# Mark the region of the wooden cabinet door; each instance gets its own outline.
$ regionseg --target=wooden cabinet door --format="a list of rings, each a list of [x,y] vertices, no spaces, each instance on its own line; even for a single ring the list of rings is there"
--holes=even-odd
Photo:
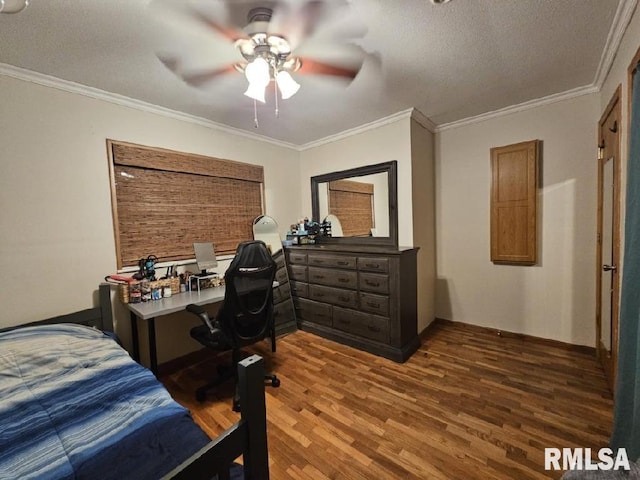
[[[539,141],[535,140],[491,149],[492,184],[491,189],[491,262],[502,263],[531,265],[537,262],[537,186]]]

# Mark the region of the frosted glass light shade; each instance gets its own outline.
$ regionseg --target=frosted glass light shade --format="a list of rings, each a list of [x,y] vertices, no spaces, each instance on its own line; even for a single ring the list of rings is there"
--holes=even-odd
[[[26,8],[29,4],[29,0],[0,0],[0,13],[16,13],[20,12]]]
[[[265,94],[266,85],[254,83],[250,83],[247,89],[243,94],[249,97],[262,103],[266,103]]]
[[[300,88],[300,86],[292,77],[287,71],[281,71],[276,74],[276,81],[281,93],[283,99],[287,99],[295,95]]]
[[[248,64],[245,70],[245,75],[250,84],[264,85],[265,87],[270,81],[270,75],[269,66],[267,62],[264,58],[258,57]]]

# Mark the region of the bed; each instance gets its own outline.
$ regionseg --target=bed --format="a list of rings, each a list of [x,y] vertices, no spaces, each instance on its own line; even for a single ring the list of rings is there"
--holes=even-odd
[[[148,479],[171,478],[193,480],[219,478],[269,479],[263,372],[263,360],[255,354],[239,364],[239,388],[243,409],[239,421],[213,441],[194,423],[188,411],[174,401],[150,371],[134,362],[118,344],[112,333],[109,286],[100,286],[101,307],[0,331],[0,479]],[[233,462],[242,455],[244,468]]]

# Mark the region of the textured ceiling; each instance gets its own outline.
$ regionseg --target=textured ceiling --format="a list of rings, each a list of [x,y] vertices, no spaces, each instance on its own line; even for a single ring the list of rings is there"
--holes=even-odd
[[[253,126],[253,102],[242,94],[247,84],[242,74],[231,74],[195,88],[185,84],[157,59],[158,51],[180,52],[182,60],[192,66],[215,67],[240,60],[239,54],[229,42],[198,22],[158,15],[146,0],[31,0],[31,5],[19,15],[0,15],[0,62],[113,93],[300,146],[414,107],[438,125],[593,84],[620,0],[456,0],[437,6],[426,0],[351,0],[348,13],[320,24],[314,36],[300,46],[296,53],[328,60],[340,48],[329,41],[343,28],[356,27],[366,34],[356,42],[372,55],[351,85],[324,76],[295,76],[303,88],[293,98],[280,102],[280,117],[275,119],[273,94],[258,109],[260,128]],[[221,0],[208,0],[211,15],[222,15]]]

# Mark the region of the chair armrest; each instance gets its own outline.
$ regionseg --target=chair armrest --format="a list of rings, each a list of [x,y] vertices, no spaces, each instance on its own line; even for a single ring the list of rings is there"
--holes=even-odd
[[[209,329],[212,334],[216,330],[208,315],[206,311],[202,306],[194,304],[190,304],[185,307],[187,311],[194,314],[198,316],[202,321]]]

